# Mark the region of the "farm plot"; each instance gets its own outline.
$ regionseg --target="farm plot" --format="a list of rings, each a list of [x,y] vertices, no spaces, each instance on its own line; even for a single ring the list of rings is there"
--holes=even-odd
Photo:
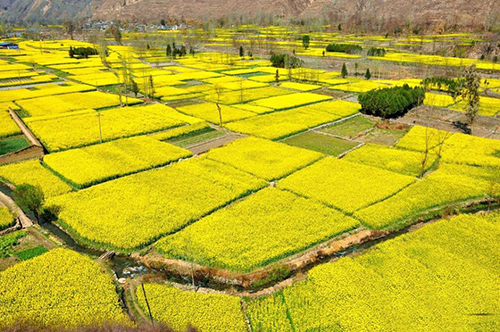
[[[451,96],[444,94],[440,94],[432,93],[426,92],[428,93],[425,93],[424,105],[437,107],[444,108],[452,105],[456,103],[456,102]]]
[[[5,182],[13,185],[30,184],[36,186],[40,186],[46,197],[55,196],[69,192],[72,188],[46,168],[42,166],[38,160],[29,160],[23,162],[4,165],[5,166],[0,166],[0,178]]]
[[[104,93],[97,91],[91,91],[93,92],[79,93],[74,93],[52,96],[47,96],[38,98],[22,100],[17,102],[16,103],[29,113],[29,115],[34,117],[51,115],[78,110],[89,109],[95,109],[106,108],[120,105],[120,99],[118,95]],[[128,98],[127,103],[131,105],[137,104],[142,102],[140,99]],[[125,102],[125,97],[122,101]]]
[[[202,219],[180,232],[161,240],[155,245],[156,249],[170,257],[189,259],[203,265],[222,268],[240,272],[249,272],[256,268],[267,264],[277,259],[282,258],[352,229],[359,225],[357,221],[316,201],[300,197],[292,193],[273,188],[266,188],[251,196],[216,212]]]
[[[332,158],[329,157],[319,161],[308,167],[297,172],[282,180],[278,184],[279,188],[290,190],[303,196],[316,199],[330,206],[332,206],[347,212],[353,212],[361,208],[382,200],[394,194],[400,190],[414,182],[415,178],[373,167]]]
[[[61,207],[59,222],[81,240],[101,246],[127,250],[140,247],[153,241],[164,235],[174,231],[187,224],[232,201],[264,186],[266,182],[234,168],[205,158],[196,158],[161,169],[152,170],[132,175],[52,199],[47,204]]]
[[[102,270],[100,266],[87,257],[66,249],[55,249],[40,256],[15,265],[0,273],[0,304],[0,328],[4,328],[25,323],[42,328],[74,328],[82,326],[100,325],[112,323],[131,324],[126,315],[121,309],[112,279]]]
[[[454,163],[477,166],[496,167],[500,168],[500,141],[498,140],[476,137],[464,134],[456,133],[447,139],[442,148],[442,157],[444,161]]]
[[[439,169],[423,179],[404,189],[387,199],[356,212],[356,216],[362,220],[362,222],[372,228],[386,228],[397,227],[405,224],[412,218],[430,209],[467,200],[484,197],[490,185],[492,179],[496,179],[500,178],[500,171],[493,169],[479,169],[475,168],[469,169],[463,167],[450,167],[443,164]]]
[[[45,96],[55,95],[67,93],[90,91],[95,89],[94,87],[86,85],[73,83],[66,83],[61,85],[55,84],[48,84],[35,87],[37,88],[25,89],[20,89],[0,91],[0,102],[8,102],[40,97]]]
[[[287,137],[306,130],[341,118],[342,116],[337,115],[321,111],[313,110],[305,108],[299,108],[290,110],[265,114],[230,123],[226,125],[227,128],[234,131],[274,140]]]
[[[360,144],[360,143],[339,138],[327,135],[312,131],[310,131],[298,135],[287,138],[284,140],[282,142],[292,146],[301,147],[299,148],[307,149],[329,155],[333,156],[337,156],[355,147]]]
[[[50,152],[54,152],[88,145],[100,142],[102,132],[102,141],[105,141],[164,130],[180,126],[194,119],[184,116],[168,106],[158,104],[151,105],[119,108],[103,111],[99,113],[93,110],[74,112],[60,116],[42,117],[25,120],[28,126]],[[57,132],[53,128],[58,128]]]
[[[425,164],[422,168],[422,164],[424,161],[424,153],[386,147],[374,144],[368,144],[351,152],[344,157],[344,160],[364,164],[412,176],[419,176],[433,165],[437,159],[437,155],[433,153],[427,155],[425,159]]]
[[[496,253],[500,250],[497,239],[500,234],[498,226],[499,214],[480,216],[465,215],[446,220],[442,220],[422,228],[413,233],[390,240],[364,254],[354,258],[347,257],[335,262],[316,267],[309,272],[307,279],[270,296],[248,301],[247,314],[255,331],[338,331],[340,326],[344,331],[370,331],[370,327],[380,331],[396,330],[401,331],[446,331],[472,331],[479,327],[487,331],[499,330],[500,324],[497,318],[477,314],[496,312],[500,304],[498,296],[499,266]]]
[[[44,162],[49,168],[69,181],[75,186],[80,188],[96,184],[114,178],[170,163],[179,159],[191,156],[191,152],[187,150],[144,136],[140,136],[91,146],[47,155],[44,158]]]
[[[332,97],[324,95],[317,94],[306,92],[302,93],[295,93],[283,96],[277,96],[268,98],[260,99],[251,103],[255,105],[270,108],[277,110],[282,110],[315,103],[332,99]]]
[[[19,107],[12,103],[0,103],[0,138],[2,138],[17,135],[22,133],[19,127],[12,118],[8,111],[10,107],[13,111],[19,109]]]
[[[181,112],[197,118],[203,119],[213,123],[220,124],[219,112],[217,107],[215,103],[200,103],[176,108]],[[223,123],[229,122],[246,118],[251,117],[256,115],[255,113],[230,106],[224,105],[220,105],[221,109],[221,114]]]
[[[448,132],[431,128],[424,127],[418,126],[414,126],[396,145],[397,148],[419,151],[423,152],[427,149],[430,150],[442,145],[452,134]]]
[[[265,87],[263,88],[259,88],[251,89],[240,91],[224,91],[219,95],[216,93],[215,88],[211,92],[201,98],[203,99],[215,103],[219,101],[220,103],[229,105],[233,104],[244,103],[252,101],[259,99],[290,94],[293,92],[286,89],[282,89],[274,87]]]
[[[240,298],[223,294],[184,291],[166,284],[158,284],[146,283],[144,285],[152,315],[154,319],[163,323],[177,331],[186,331],[190,326],[194,326],[201,331],[224,331],[245,332],[247,329],[244,316],[241,310]],[[137,289],[136,295],[143,310],[147,313],[147,307],[144,295],[141,289]]]
[[[500,112],[500,98],[496,98],[486,97],[481,96],[480,99],[478,114],[486,116],[494,116]],[[451,109],[462,112],[465,112],[466,108],[466,101],[462,101],[451,107]]]
[[[0,230],[2,230],[11,226],[14,225],[15,221],[14,217],[10,211],[5,207],[4,206],[0,206]]]
[[[270,141],[258,138],[249,137],[238,140],[220,148],[209,151],[206,156],[210,159],[227,164],[267,180],[270,181],[281,178],[297,170],[322,158],[321,154],[298,148],[288,146],[284,144]]]

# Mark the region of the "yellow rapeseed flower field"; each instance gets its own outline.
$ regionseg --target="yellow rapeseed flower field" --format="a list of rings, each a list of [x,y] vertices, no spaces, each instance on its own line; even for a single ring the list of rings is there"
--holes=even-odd
[[[325,241],[334,236],[355,228],[359,222],[343,214],[316,201],[298,196],[292,193],[274,188],[266,188],[247,198],[218,211],[202,219],[178,233],[160,240],[154,247],[160,251],[171,257],[176,257],[194,261],[203,265],[218,267],[241,272],[247,272],[276,260],[305,249],[317,243]]]
[[[54,196],[69,192],[72,188],[49,170],[42,166],[38,160],[30,160],[21,162],[0,166],[0,178],[5,182],[12,184],[12,185],[29,184],[41,187],[46,197]]]
[[[0,230],[7,228],[13,225],[15,221],[14,222],[14,217],[10,211],[6,207],[2,206],[0,206]]]
[[[83,241],[89,241],[100,246],[128,250],[150,243],[161,236],[172,232],[185,225],[234,200],[266,185],[266,182],[234,168],[205,158],[195,158],[165,168],[147,171],[111,181],[76,192],[54,198],[47,202],[47,206],[61,206],[60,223]]]
[[[84,112],[72,112],[60,117],[44,118],[34,118],[30,121],[26,121],[28,126],[50,152],[54,152],[96,143],[100,142],[100,136],[102,132],[102,140],[105,141],[164,130],[182,125],[189,119],[168,106],[160,104],[150,104],[152,105],[117,108],[98,112],[94,111]],[[53,129],[57,127],[57,132]]]
[[[203,331],[220,331],[243,332],[247,331],[244,314],[241,310],[240,301],[239,297],[223,294],[188,291],[184,291],[166,284],[160,284],[146,283],[144,286],[146,292],[149,305],[154,319],[167,325],[176,331],[186,331],[188,327],[193,326],[198,330]],[[142,289],[138,287],[136,293],[139,303],[146,314],[148,312]]]
[[[464,215],[450,219],[446,219],[424,227],[412,233],[384,242],[368,252],[353,258],[348,257],[313,268],[308,274],[307,280],[299,282],[270,296],[249,300],[246,311],[255,331],[340,331],[358,332],[366,331],[473,331],[480,327],[487,331],[496,331],[500,326],[499,319],[480,313],[494,313],[500,305],[498,294],[499,275],[498,244],[500,214],[478,216]]]
[[[155,139],[143,136],[123,139],[78,149],[74,149],[57,153],[49,154],[44,157],[44,163],[52,170],[66,179],[77,187],[84,187],[95,184],[114,178],[134,173],[143,170],[164,165],[177,160],[191,156],[191,152],[167,143],[161,142]]]
[[[329,205],[340,209],[344,211],[351,212],[384,199],[394,194],[400,190],[414,182],[416,178],[356,163],[340,160],[333,158],[327,157],[301,170],[278,182],[278,187],[292,191],[304,196],[317,199]]]
[[[281,143],[274,142],[259,138],[249,137],[238,140],[220,148],[209,151],[206,156],[210,159],[230,165],[269,181],[283,177],[303,167],[316,161],[323,156],[319,153],[294,147]]]
[[[80,326],[86,326],[119,323],[127,325],[132,325],[118,302],[118,297],[111,277],[104,272],[100,266],[87,257],[67,249],[53,249],[47,253],[24,262],[15,265],[0,273],[0,329],[14,325],[19,326],[24,323],[43,328],[74,328]]]

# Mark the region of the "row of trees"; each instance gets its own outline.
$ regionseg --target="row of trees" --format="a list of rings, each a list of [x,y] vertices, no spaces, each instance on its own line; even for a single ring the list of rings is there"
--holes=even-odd
[[[340,44],[332,43],[327,46],[326,49],[327,52],[338,52],[350,54],[357,54],[362,52],[362,47],[358,45],[346,44]]]

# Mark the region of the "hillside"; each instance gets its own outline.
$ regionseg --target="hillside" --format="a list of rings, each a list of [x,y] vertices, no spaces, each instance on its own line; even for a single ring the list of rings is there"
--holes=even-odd
[[[488,25],[499,17],[500,10],[493,0],[480,0],[472,2],[465,0],[417,0],[410,2],[403,0],[259,0],[252,1],[238,0],[71,0],[0,0],[0,17],[10,21],[29,20],[64,20],[70,18],[117,19],[132,21],[157,21],[167,17],[188,18],[215,18],[229,15],[248,17],[269,14],[295,18],[322,17],[328,18],[332,22],[341,22],[368,26],[372,28],[382,28],[386,23],[402,25],[409,22],[423,26],[432,25],[444,25],[454,28],[481,27]]]

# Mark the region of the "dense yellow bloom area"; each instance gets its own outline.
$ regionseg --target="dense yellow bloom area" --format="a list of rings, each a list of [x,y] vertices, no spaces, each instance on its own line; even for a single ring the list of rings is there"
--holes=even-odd
[[[266,185],[266,182],[234,168],[205,158],[195,158],[168,167],[135,174],[52,199],[46,205],[59,205],[62,209],[59,217],[62,225],[69,228],[76,236],[89,240],[101,246],[128,250],[145,245],[181,227],[234,200]]]
[[[304,83],[290,82],[284,82],[279,85],[280,86],[286,88],[287,88],[300,91],[305,91],[305,92],[319,89],[323,86],[319,85],[309,84]]]
[[[410,218],[435,207],[440,207],[448,204],[485,196],[491,182],[500,179],[500,171],[493,169],[444,164],[436,171],[425,178],[406,188],[388,199],[356,212],[356,216],[361,219],[363,223],[373,228],[386,228],[399,226],[408,223]]]
[[[397,148],[419,151],[426,151],[426,146],[430,150],[440,145],[443,145],[446,140],[450,138],[452,134],[448,132],[432,128],[418,126],[414,126],[396,145]]]
[[[359,148],[354,150],[346,155],[343,159],[349,161],[377,167],[408,175],[419,176],[422,170],[422,164],[424,161],[424,155],[422,152],[418,152],[400,149],[392,148],[374,144],[367,144]],[[437,154],[431,153],[426,157],[424,171],[428,169],[433,165],[437,158]]]
[[[287,95],[282,96],[278,96],[260,99],[256,101],[252,102],[252,104],[265,107],[272,108],[276,110],[280,110],[292,108],[299,106],[305,105],[328,100],[332,99],[332,97],[324,95],[317,94],[306,92],[302,93],[295,93]]]
[[[103,142],[105,141],[164,130],[182,125],[186,120],[184,116],[173,109],[167,106],[160,104],[153,104],[151,105],[119,108],[111,109],[99,112],[92,111],[79,113],[73,112],[58,118],[54,118],[39,119],[31,121],[26,121],[29,127],[47,149],[52,152],[83,146],[99,142],[101,129]]]
[[[61,85],[55,84],[51,84],[41,85],[31,89],[22,89],[8,90],[0,91],[0,102],[6,102],[39,97],[53,95],[76,92],[90,91],[96,89],[91,86],[73,83],[69,82]]]
[[[455,133],[449,138],[443,146],[442,151],[443,160],[454,163],[465,164],[479,166],[487,166],[500,168],[500,141],[498,140],[472,136],[459,133]]]
[[[91,91],[93,92],[79,93],[74,93],[43,97],[18,101],[17,104],[25,110],[32,116],[43,116],[84,109],[97,109],[110,107],[120,105],[120,99],[118,95],[105,93],[97,91]],[[142,102],[140,99],[128,98],[128,104],[131,105]],[[123,98],[123,102],[125,105],[125,98]]]
[[[0,206],[0,230],[7,228],[14,224],[14,217],[6,207],[2,206]]]
[[[113,85],[119,84],[123,82],[122,76],[120,71],[118,77],[114,73],[110,72],[104,72],[96,71],[95,73],[89,74],[80,75],[68,76],[68,78],[90,85],[98,87],[102,86]]]
[[[146,283],[144,286],[152,314],[154,319],[163,323],[175,330],[179,332],[186,331],[189,326],[195,327],[198,331],[205,332],[227,331],[236,332],[245,332],[247,329],[243,312],[241,311],[240,298],[223,294],[186,291],[164,284],[158,284]],[[146,314],[147,308],[142,288],[138,286],[136,293],[140,305]]]
[[[316,267],[309,272],[307,280],[295,284],[271,296],[248,301],[247,312],[254,331],[343,331],[347,332],[380,331],[496,331],[500,330],[500,322],[495,314],[500,306],[498,287],[500,282],[498,253],[500,249],[498,242],[500,214],[494,214],[481,216],[464,215],[428,225],[412,233],[387,241],[366,253],[353,258],[348,257]]]
[[[21,134],[21,131],[18,125],[14,121],[8,112],[9,108],[15,110],[19,108],[13,103],[5,102],[7,103],[0,103],[0,138]]]
[[[424,105],[431,106],[433,106],[443,108],[447,107],[456,103],[456,102],[450,95],[444,94],[440,94],[432,93],[426,92],[428,93],[425,93]]]
[[[55,175],[50,171],[41,165],[41,163],[37,160],[30,160],[22,162],[4,165],[5,166],[0,166],[0,178],[4,181],[11,184],[16,185],[24,184],[25,183],[41,187],[46,197],[54,196],[69,192],[72,188]]]
[[[110,276],[103,271],[100,266],[87,257],[66,249],[54,249],[49,252],[24,262],[19,263],[0,273],[0,328],[14,325],[18,326],[24,322],[40,327],[57,327],[72,328],[80,326],[99,325],[113,323],[131,324],[120,306],[114,284]]]
[[[500,98],[494,98],[481,96],[479,105],[478,114],[486,116],[494,116],[500,112]],[[451,107],[451,109],[463,112],[467,109],[467,105],[465,101],[462,101],[457,104]]]
[[[146,136],[141,136],[130,138],[117,140],[110,142],[72,150],[46,155],[43,162],[51,169],[78,187],[84,187],[118,177],[166,164],[192,155],[190,151],[157,140]]]
[[[337,84],[329,88],[332,89],[350,92],[365,92],[376,89],[381,88],[386,88],[392,86],[381,80],[355,80],[346,84]]]
[[[261,114],[268,113],[274,111],[272,108],[269,108],[261,106],[256,106],[256,105],[241,103],[243,104],[234,104],[231,106],[238,108],[249,111],[254,113]]]
[[[154,247],[168,256],[191,260],[204,265],[218,267],[241,272],[247,272],[276,260],[305,249],[317,243],[325,241],[336,235],[352,229],[358,225],[358,221],[346,216],[334,209],[327,207],[319,202],[301,197],[289,192],[274,188],[266,188],[251,196],[216,212],[198,221],[180,232],[159,241]]]
[[[242,133],[269,139],[280,139],[306,130],[341,118],[342,116],[337,115],[326,112],[303,108],[298,108],[285,111],[269,113],[230,123],[225,126],[231,130]]]
[[[182,106],[177,108],[180,112],[202,119],[206,120],[210,122],[218,124],[220,123],[219,112],[217,107],[215,103],[199,103],[186,106]],[[222,118],[223,123],[229,122],[255,116],[255,113],[230,106],[224,105],[220,105]]]
[[[321,160],[308,167],[296,172],[278,183],[278,187],[292,191],[304,196],[319,200],[330,206],[338,208],[344,211],[351,212],[384,199],[402,189],[415,181],[414,177],[404,175],[373,167],[328,157]]]
[[[248,137],[233,142],[223,147],[209,151],[206,156],[210,159],[227,164],[267,180],[271,181],[285,176],[321,158],[321,154],[316,152],[258,138]]]
[[[246,90],[241,91],[224,91],[219,95],[215,91],[215,89],[202,98],[205,100],[216,103],[218,101],[223,104],[231,104],[244,103],[255,100],[274,96],[278,96],[290,94],[294,91],[273,87],[265,87],[263,88],[258,88]]]
[[[173,129],[153,134],[149,135],[151,137],[158,140],[162,141],[177,137],[179,137],[200,131],[202,131],[210,128],[210,125],[206,122],[201,120],[188,126],[177,127]]]
[[[317,103],[301,107],[300,109],[302,110],[321,111],[344,117],[352,115],[358,113],[361,107],[359,103],[341,100],[335,100],[333,101],[329,101]]]

